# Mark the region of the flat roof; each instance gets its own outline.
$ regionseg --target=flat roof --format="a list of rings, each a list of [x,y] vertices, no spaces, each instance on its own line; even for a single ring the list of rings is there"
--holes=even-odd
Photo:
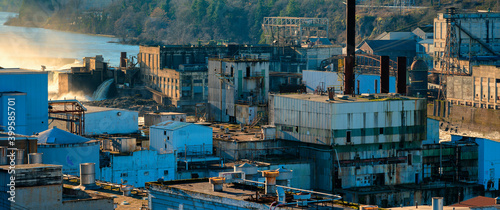
[[[45,164],[19,164],[21,165],[16,165],[15,168],[16,170],[20,169],[24,169],[41,168],[62,168],[62,166],[61,165]],[[0,170],[9,170],[10,165],[2,165],[1,167],[0,165]]]
[[[349,94],[347,99],[341,99],[338,97],[343,95],[337,94],[332,101],[329,101],[328,95],[308,94],[277,94],[274,96],[277,96],[295,99],[306,100],[318,102],[329,103],[338,103],[361,102],[373,102],[378,101],[401,100],[411,100],[422,99],[424,98],[419,98],[407,96],[396,96],[388,94],[369,94],[373,97],[367,97],[360,95],[356,95],[353,97]]]
[[[17,68],[0,68],[0,74],[48,74],[48,72],[46,71],[38,71],[25,69]]]
[[[186,113],[174,112],[150,112],[146,114],[150,115],[187,115]]]
[[[85,105],[83,106],[87,109],[86,113],[105,112],[103,111],[123,111],[136,112],[138,111],[129,110],[118,108],[113,108],[103,107],[93,106]]]

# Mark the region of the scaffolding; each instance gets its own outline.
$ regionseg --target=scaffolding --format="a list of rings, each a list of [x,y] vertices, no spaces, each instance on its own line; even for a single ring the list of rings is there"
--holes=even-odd
[[[328,18],[308,18],[286,17],[265,17],[262,26],[266,39],[266,43],[275,45],[280,46],[296,46],[306,42],[311,38],[328,38]]]
[[[84,126],[85,114],[86,108],[77,100],[52,100],[48,102],[49,108],[49,120],[52,120],[51,123],[55,120],[62,121],[69,123],[67,127],[70,132],[75,134],[82,135],[85,129]]]

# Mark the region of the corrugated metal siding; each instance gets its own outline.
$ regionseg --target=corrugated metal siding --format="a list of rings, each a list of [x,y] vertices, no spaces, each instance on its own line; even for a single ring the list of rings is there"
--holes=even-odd
[[[26,118],[28,126],[26,128],[26,134],[30,135],[34,133],[38,133],[48,129],[48,76],[46,73],[42,74],[35,73],[37,74],[0,74],[0,92],[12,91],[27,92],[26,101]]]
[[[346,103],[326,103],[308,100],[301,100],[283,96],[275,95],[273,101],[273,106],[274,116],[273,121],[274,125],[278,126],[278,137],[289,140],[299,140],[304,142],[324,144],[345,144],[345,132],[352,129],[352,141],[356,144],[360,144],[382,142],[398,142],[402,125],[408,126],[411,132],[416,132],[415,130],[421,127],[425,129],[425,119],[422,122],[420,113],[425,112],[425,107],[420,105],[422,102],[414,100],[402,100]],[[405,139],[423,140],[426,136],[424,131],[424,138],[418,131],[417,134],[406,134]],[[378,128],[387,128],[387,134],[383,135],[378,135]]]

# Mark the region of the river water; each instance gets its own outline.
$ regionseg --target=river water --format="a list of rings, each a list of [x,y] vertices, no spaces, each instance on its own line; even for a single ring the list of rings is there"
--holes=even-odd
[[[72,66],[81,66],[82,57],[93,57],[96,55],[103,55],[104,60],[108,62],[112,66],[119,66],[120,52],[127,52],[128,56],[132,55],[136,56],[139,51],[139,46],[118,44],[109,42],[117,42],[118,38],[82,34],[39,28],[19,27],[2,25],[7,21],[9,17],[16,16],[16,13],[0,12],[0,66],[6,68],[14,68],[41,69],[42,64],[49,70],[67,69]]]

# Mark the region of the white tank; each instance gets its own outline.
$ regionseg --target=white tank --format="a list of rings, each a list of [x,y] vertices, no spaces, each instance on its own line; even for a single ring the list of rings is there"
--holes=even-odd
[[[435,210],[443,210],[443,197],[433,197],[432,200],[432,209]]]

